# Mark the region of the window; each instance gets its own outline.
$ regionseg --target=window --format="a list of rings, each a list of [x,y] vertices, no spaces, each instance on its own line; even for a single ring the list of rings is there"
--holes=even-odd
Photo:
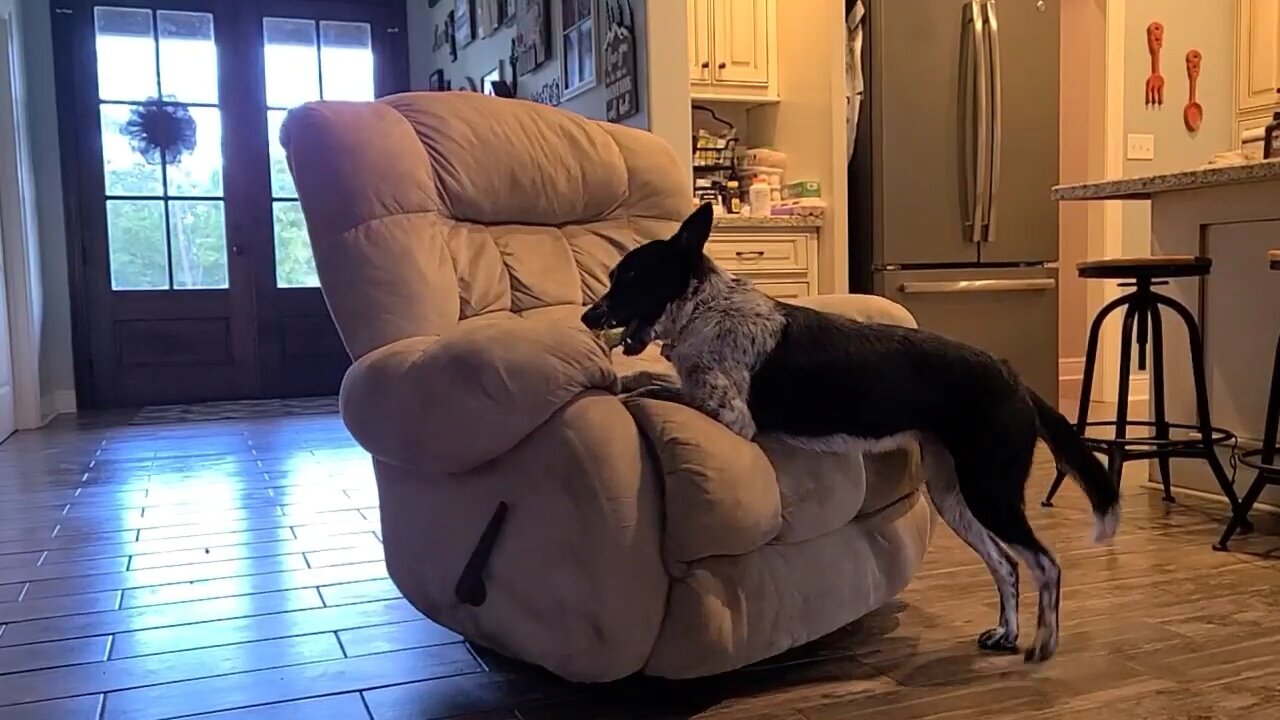
[[[218,71],[213,16],[203,13],[108,7],[97,7],[94,16],[99,94],[97,107],[101,131],[110,278],[112,291],[227,289],[228,285],[226,229],[224,214],[222,132],[218,92]],[[149,100],[170,109],[179,103],[187,106],[196,127],[195,150],[176,161],[149,162],[133,148],[124,130],[133,113]]]
[[[268,17],[263,20],[267,124],[270,146],[271,186],[276,278],[277,288],[320,287],[300,204],[283,148],[279,142],[280,129],[288,110],[303,103],[320,99],[362,101],[375,99],[372,27],[366,23]]]
[[[567,98],[579,93],[595,85],[596,44],[594,14],[594,0],[562,0],[562,15],[561,56],[563,84],[563,97]]]

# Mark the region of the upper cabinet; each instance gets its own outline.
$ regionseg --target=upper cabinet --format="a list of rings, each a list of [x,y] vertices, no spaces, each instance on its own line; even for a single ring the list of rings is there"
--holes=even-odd
[[[700,83],[707,83],[712,79],[711,66],[711,8],[712,0],[687,0],[687,19],[689,66],[690,80],[696,86]]]
[[[777,79],[776,0],[688,0],[689,68],[692,98],[699,99],[766,101],[776,99],[778,95]]]
[[[1242,117],[1266,114],[1280,107],[1280,96],[1276,93],[1280,85],[1280,0],[1238,0],[1237,35],[1237,116]]]

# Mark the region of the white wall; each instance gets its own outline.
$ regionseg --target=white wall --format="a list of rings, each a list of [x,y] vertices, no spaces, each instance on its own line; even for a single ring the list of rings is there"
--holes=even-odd
[[[447,46],[436,53],[432,53],[433,29],[437,25],[443,28],[446,16],[454,4],[449,0],[443,0],[434,8],[428,8],[425,0],[408,0],[408,13],[411,87],[415,89],[427,89],[430,73],[441,68],[455,90],[468,87],[465,78],[472,77],[479,86],[482,77],[493,70],[501,59],[504,78],[510,80],[510,70],[507,64],[515,31],[514,23],[483,39],[475,39],[465,47],[459,47],[456,61],[451,63]],[[561,0],[553,0],[550,4],[551,14],[550,50],[548,60],[531,73],[518,78],[518,96],[526,98],[544,84],[560,75],[559,41],[561,30]],[[596,119],[605,119],[605,97],[599,50],[606,27],[603,9],[597,2],[597,80],[595,86],[563,102],[559,107]],[[647,88],[646,62],[648,53],[643,41],[647,36],[646,0],[632,0],[633,13],[640,39],[637,61],[640,88]],[[649,127],[647,94],[641,100],[640,112],[624,123],[642,129]]]
[[[44,300],[40,353],[41,393],[45,414],[75,410],[75,389],[71,335],[70,299],[67,269],[66,238],[54,76],[50,5],[48,0],[22,0],[20,4],[21,40],[28,103],[27,107],[35,183],[36,221],[40,238],[41,278]]]
[[[637,62],[637,82],[641,92],[639,113],[623,122],[627,125],[649,130],[672,145],[691,178],[689,94],[685,0],[631,0],[638,43]],[[447,47],[435,54],[432,50],[433,29],[438,23],[442,28],[451,5],[450,0],[443,0],[436,8],[428,8],[425,0],[407,0],[411,87],[425,90],[430,74],[440,68],[455,90],[467,86],[464,78],[471,76],[478,82],[502,60],[504,78],[511,78],[508,64],[515,24],[458,50],[458,61],[450,61]],[[560,74],[559,37],[561,22],[561,0],[551,0],[551,46],[548,60],[534,72],[518,77],[517,96],[526,97]],[[595,119],[605,119],[604,87],[599,77],[600,52],[597,48],[597,86],[563,102],[559,107]],[[605,18],[601,0],[597,0],[598,36],[602,41]]]

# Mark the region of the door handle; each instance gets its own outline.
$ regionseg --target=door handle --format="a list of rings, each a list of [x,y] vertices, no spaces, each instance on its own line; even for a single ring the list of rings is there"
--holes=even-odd
[[[905,294],[921,294],[982,293],[1050,290],[1056,287],[1056,280],[1051,278],[1033,278],[1031,279],[1002,279],[980,280],[903,282],[899,287],[899,291]]]
[[[992,242],[996,234],[996,214],[1000,191],[1000,175],[1002,148],[1002,81],[999,27],[996,4],[996,0],[985,0],[987,13],[988,45],[990,68],[990,119],[991,148],[990,161],[990,189],[987,199],[987,208],[985,212],[985,221],[987,225],[984,242]]]
[[[985,37],[985,14],[982,7],[982,0],[971,0],[970,9],[973,18],[972,35],[975,67],[974,98],[977,110],[976,132],[977,136],[976,171],[974,201],[971,220],[972,226],[971,242],[982,242],[986,221],[985,214],[988,202],[990,158],[990,109],[988,103],[990,79]]]

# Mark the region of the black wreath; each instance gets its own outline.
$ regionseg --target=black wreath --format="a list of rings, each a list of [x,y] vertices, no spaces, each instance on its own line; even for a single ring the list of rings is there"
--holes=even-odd
[[[197,124],[186,104],[153,98],[132,107],[129,120],[124,124],[121,132],[129,139],[131,147],[150,164],[177,164],[187,155],[195,150],[197,143]]]

